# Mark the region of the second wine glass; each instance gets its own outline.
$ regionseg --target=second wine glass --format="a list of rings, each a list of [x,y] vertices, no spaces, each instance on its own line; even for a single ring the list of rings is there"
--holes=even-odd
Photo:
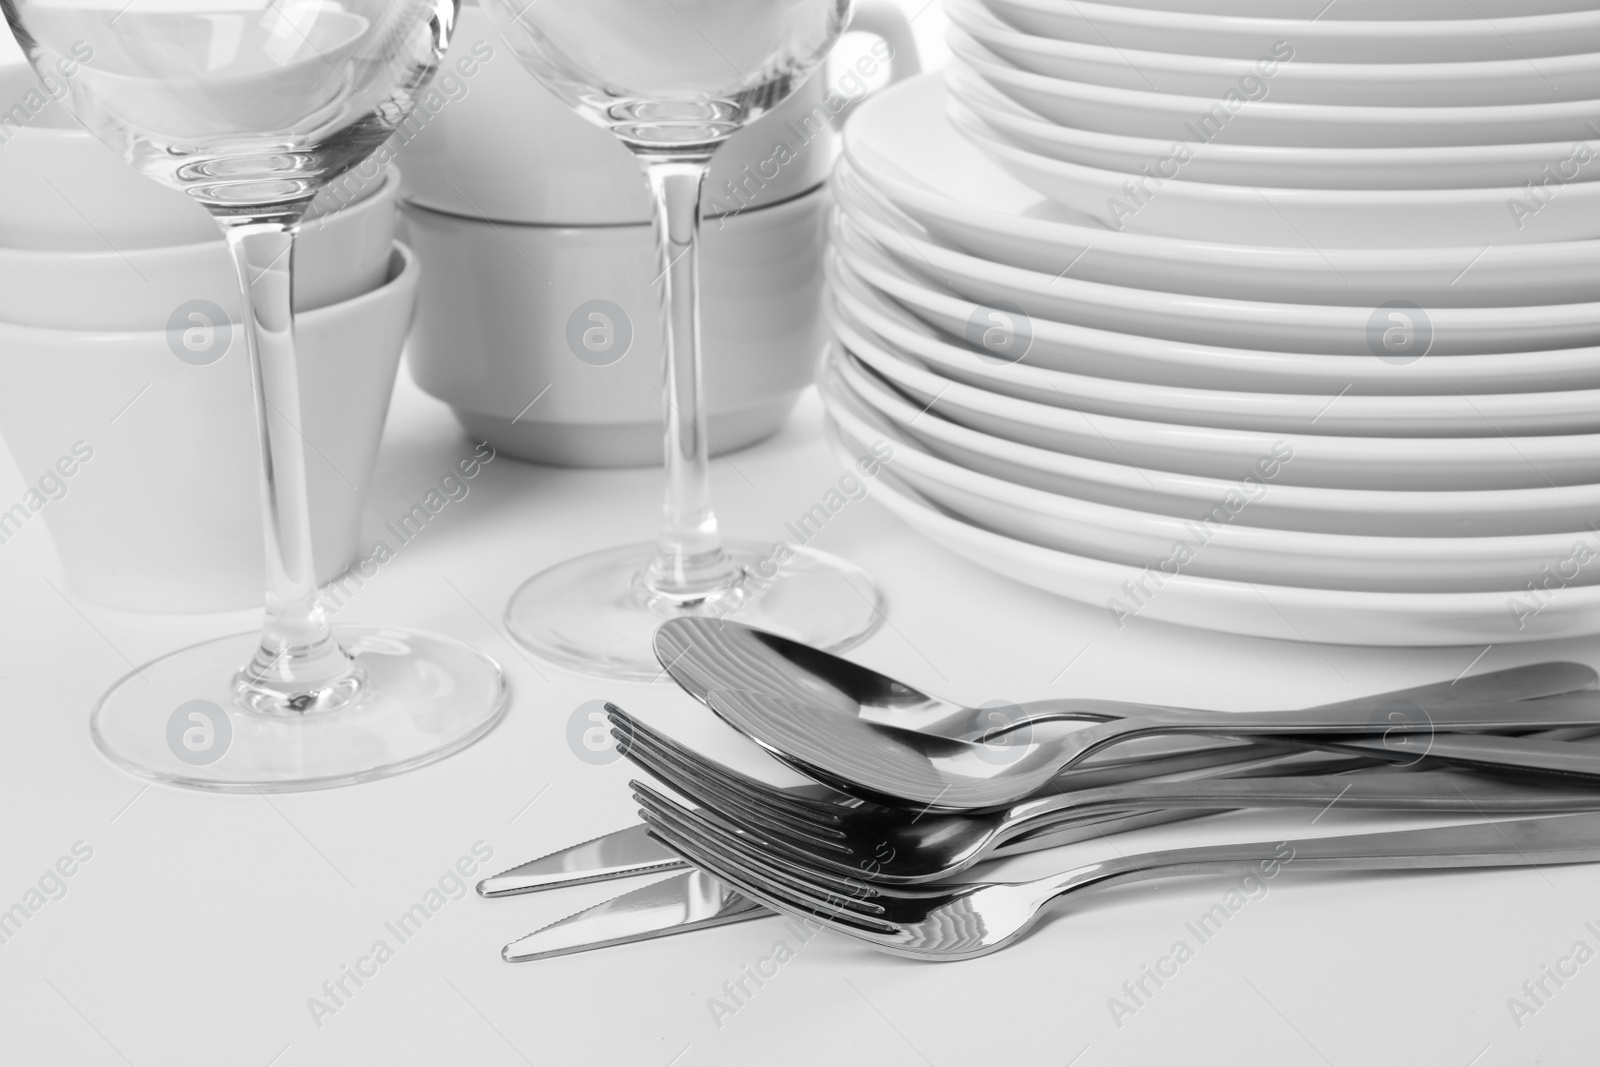
[[[712,156],[728,137],[787,99],[821,64],[849,21],[853,0],[536,0],[483,0],[488,13],[524,66],[581,115],[612,131],[639,159],[652,192],[661,300],[666,487],[663,528],[657,542],[604,549],[557,565],[531,578],[515,593],[507,610],[507,627],[521,643],[553,661],[607,676],[650,679],[661,675],[650,642],[660,622],[679,615],[730,617],[831,650],[846,649],[874,631],[882,618],[881,595],[865,572],[836,557],[778,539],[762,543],[724,542],[712,507],[700,364],[698,257],[701,190]]]

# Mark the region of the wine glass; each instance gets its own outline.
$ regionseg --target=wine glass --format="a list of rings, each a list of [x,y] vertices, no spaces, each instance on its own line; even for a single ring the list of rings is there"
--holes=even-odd
[[[0,0],[10,27],[33,66],[42,73],[72,72],[65,104],[84,125],[145,175],[187,194],[214,214],[232,255],[243,296],[243,331],[253,376],[262,469],[260,483],[266,546],[266,609],[262,631],[215,639],[174,652],[132,671],[103,696],[90,721],[94,741],[111,760],[138,774],[167,782],[223,791],[286,790],[332,786],[389,775],[442,758],[482,737],[504,714],[509,691],[495,662],[454,639],[394,627],[332,625],[316,595],[291,297],[295,233],[318,188],[361,162],[389,137],[416,102],[441,59],[456,12],[455,0],[59,0]]]
[[[853,0],[482,0],[487,12],[522,64],[580,115],[612,131],[641,163],[652,194],[661,298],[666,487],[663,528],[656,542],[610,548],[561,563],[529,579],[512,597],[506,616],[509,632],[527,648],[564,665],[613,677],[653,679],[662,673],[651,651],[654,629],[676,615],[728,616],[826,648],[845,649],[870,634],[882,619],[881,596],[865,573],[840,559],[791,542],[795,535],[779,528],[766,543],[723,543],[710,499],[709,450],[702,402],[697,250],[701,191],[712,155],[730,135],[780,104],[817,69],[849,21]]]

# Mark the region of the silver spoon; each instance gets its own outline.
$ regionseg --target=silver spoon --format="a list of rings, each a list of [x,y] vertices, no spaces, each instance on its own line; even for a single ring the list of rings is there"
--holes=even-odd
[[[1056,721],[1108,721],[1154,711],[1182,712],[1169,706],[1080,698],[1051,698],[998,708],[966,706],[933,696],[875,670],[798,642],[730,620],[688,617],[668,620],[655,631],[654,652],[665,670],[683,690],[705,704],[715,690],[745,690],[828,709],[841,715],[925,733],[976,741],[1030,725]],[[1398,700],[1419,703],[1424,711],[1441,704],[1531,699],[1593,687],[1598,677],[1593,669],[1578,663],[1548,662],[1491,672],[1462,679],[1326,705],[1350,714],[1386,714]],[[1172,746],[1175,752],[1218,742],[1187,738]]]
[[[1576,693],[1533,701],[1454,706],[1376,726],[1370,715],[1317,709],[1289,712],[1154,712],[1082,728],[1062,737],[1028,740],[999,755],[995,745],[926,734],[843,715],[817,705],[746,690],[712,691],[709,706],[725,721],[804,774],[855,795],[946,810],[997,808],[1023,799],[1093,753],[1131,738],[1159,734],[1203,734],[1233,737],[1302,737],[1371,739],[1373,734],[1420,733],[1430,738],[1430,754],[1448,748],[1448,731],[1522,731],[1571,726],[1600,726],[1600,693]],[[1552,743],[1519,745],[1519,738],[1475,738],[1470,739],[1475,760],[1512,766],[1540,765]],[[1564,772],[1600,774],[1600,752],[1555,743]]]

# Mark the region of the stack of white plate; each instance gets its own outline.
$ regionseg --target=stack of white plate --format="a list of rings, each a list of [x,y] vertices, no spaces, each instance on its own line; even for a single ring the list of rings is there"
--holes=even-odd
[[[829,301],[836,337],[821,380],[835,446],[850,459],[893,445],[873,492],[908,522],[953,550],[1004,574],[1103,608],[1118,627],[1146,617],[1256,635],[1348,643],[1483,644],[1600,632],[1600,181],[1600,17],[1598,0],[1429,0],[1343,0],[1321,18],[1310,0],[948,0],[956,59],[947,71],[893,88],[859,108],[846,131]]]

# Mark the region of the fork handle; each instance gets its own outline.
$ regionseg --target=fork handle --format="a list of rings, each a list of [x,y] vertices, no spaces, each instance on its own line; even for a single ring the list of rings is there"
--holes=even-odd
[[[1600,789],[1533,787],[1456,771],[1430,771],[1404,774],[1368,774],[1298,777],[1226,778],[1176,782],[1137,782],[1039,798],[1010,808],[1007,831],[1036,828],[1060,818],[1089,817],[1106,811],[1143,807],[1332,807],[1451,812],[1493,811],[1498,814],[1536,814],[1600,810]]]
[[[1155,876],[1173,876],[1240,871],[1269,879],[1288,866],[1296,870],[1400,870],[1545,865],[1600,862],[1600,812],[1423,829],[1169,850],[1115,859],[1034,883],[1044,892],[1043,902],[1092,885],[1103,886]]]
[[[1581,725],[1600,725],[1600,690],[1586,690],[1530,700],[1490,700],[1412,709],[1398,708],[1368,712],[1363,704],[1344,709],[1308,709],[1301,711],[1186,713],[1178,716],[1159,712],[1126,719],[1121,723],[1087,728],[1098,731],[1120,726],[1133,731],[1147,724],[1153,732],[1166,732],[1173,729],[1257,736],[1295,734],[1396,734],[1459,730],[1500,730],[1523,731]]]
[[[1585,691],[1526,701],[1476,703],[1377,720],[1357,714],[1330,715],[1315,711],[1185,714],[1156,713],[1088,727],[1073,733],[1065,743],[1071,756],[1056,767],[1056,773],[1081,764],[1088,756],[1117,743],[1151,735],[1201,733],[1238,738],[1298,736],[1332,741],[1343,736],[1380,735],[1373,745],[1379,749],[1406,734],[1424,734],[1444,740],[1445,731],[1495,731],[1520,732],[1572,726],[1600,726],[1600,691]],[[1545,767],[1556,755],[1527,751],[1519,738],[1505,738],[1496,751],[1485,741],[1480,762],[1489,765]],[[1600,753],[1571,754],[1561,769],[1573,774],[1600,775]]]

